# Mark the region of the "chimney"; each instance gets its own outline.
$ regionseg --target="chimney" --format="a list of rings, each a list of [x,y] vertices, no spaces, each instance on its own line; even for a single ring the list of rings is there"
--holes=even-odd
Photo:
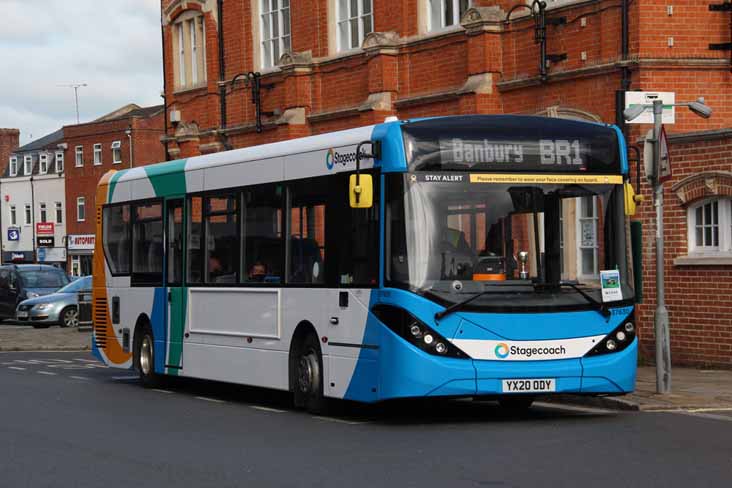
[[[12,152],[19,148],[20,131],[17,129],[0,128],[0,175],[4,173],[9,163],[9,158]]]

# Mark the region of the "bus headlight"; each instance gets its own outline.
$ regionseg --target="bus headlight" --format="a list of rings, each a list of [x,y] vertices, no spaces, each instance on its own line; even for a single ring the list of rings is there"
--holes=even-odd
[[[588,357],[605,354],[615,353],[623,350],[632,344],[636,335],[636,331],[633,320],[634,320],[632,312],[623,322],[606,336],[591,350],[584,357]]]
[[[468,359],[468,355],[447,340],[443,336],[402,308],[391,305],[380,304],[373,307],[372,312],[382,323],[399,336],[414,346],[430,354],[448,357]]]

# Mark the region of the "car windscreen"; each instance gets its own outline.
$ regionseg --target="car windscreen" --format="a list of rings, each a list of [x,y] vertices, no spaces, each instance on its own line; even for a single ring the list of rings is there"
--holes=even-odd
[[[92,282],[92,276],[86,276],[78,279],[70,283],[57,291],[60,293],[74,293],[91,290]]]
[[[68,283],[68,278],[61,270],[20,270],[19,274],[26,288],[60,288]]]

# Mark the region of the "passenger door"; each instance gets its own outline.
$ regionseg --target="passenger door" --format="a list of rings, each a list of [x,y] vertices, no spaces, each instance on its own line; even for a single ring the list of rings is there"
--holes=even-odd
[[[166,204],[166,280],[168,303],[167,317],[168,333],[168,341],[165,362],[165,372],[176,376],[182,368],[182,359],[183,339],[186,317],[185,318],[187,295],[187,291],[184,284],[185,255],[184,251],[185,221],[185,207],[183,198],[167,199]]]

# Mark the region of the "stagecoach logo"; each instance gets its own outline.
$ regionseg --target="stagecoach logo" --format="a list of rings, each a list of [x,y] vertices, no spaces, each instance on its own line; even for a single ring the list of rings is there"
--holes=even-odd
[[[356,152],[340,153],[332,149],[328,149],[325,160],[327,169],[332,170],[336,165],[340,165],[344,167],[352,163],[355,165],[356,159]],[[371,159],[362,149],[361,156],[361,161],[364,162]]]
[[[503,359],[505,359],[509,354],[509,349],[507,344],[503,343],[499,343],[495,348],[495,354],[498,358]]]

